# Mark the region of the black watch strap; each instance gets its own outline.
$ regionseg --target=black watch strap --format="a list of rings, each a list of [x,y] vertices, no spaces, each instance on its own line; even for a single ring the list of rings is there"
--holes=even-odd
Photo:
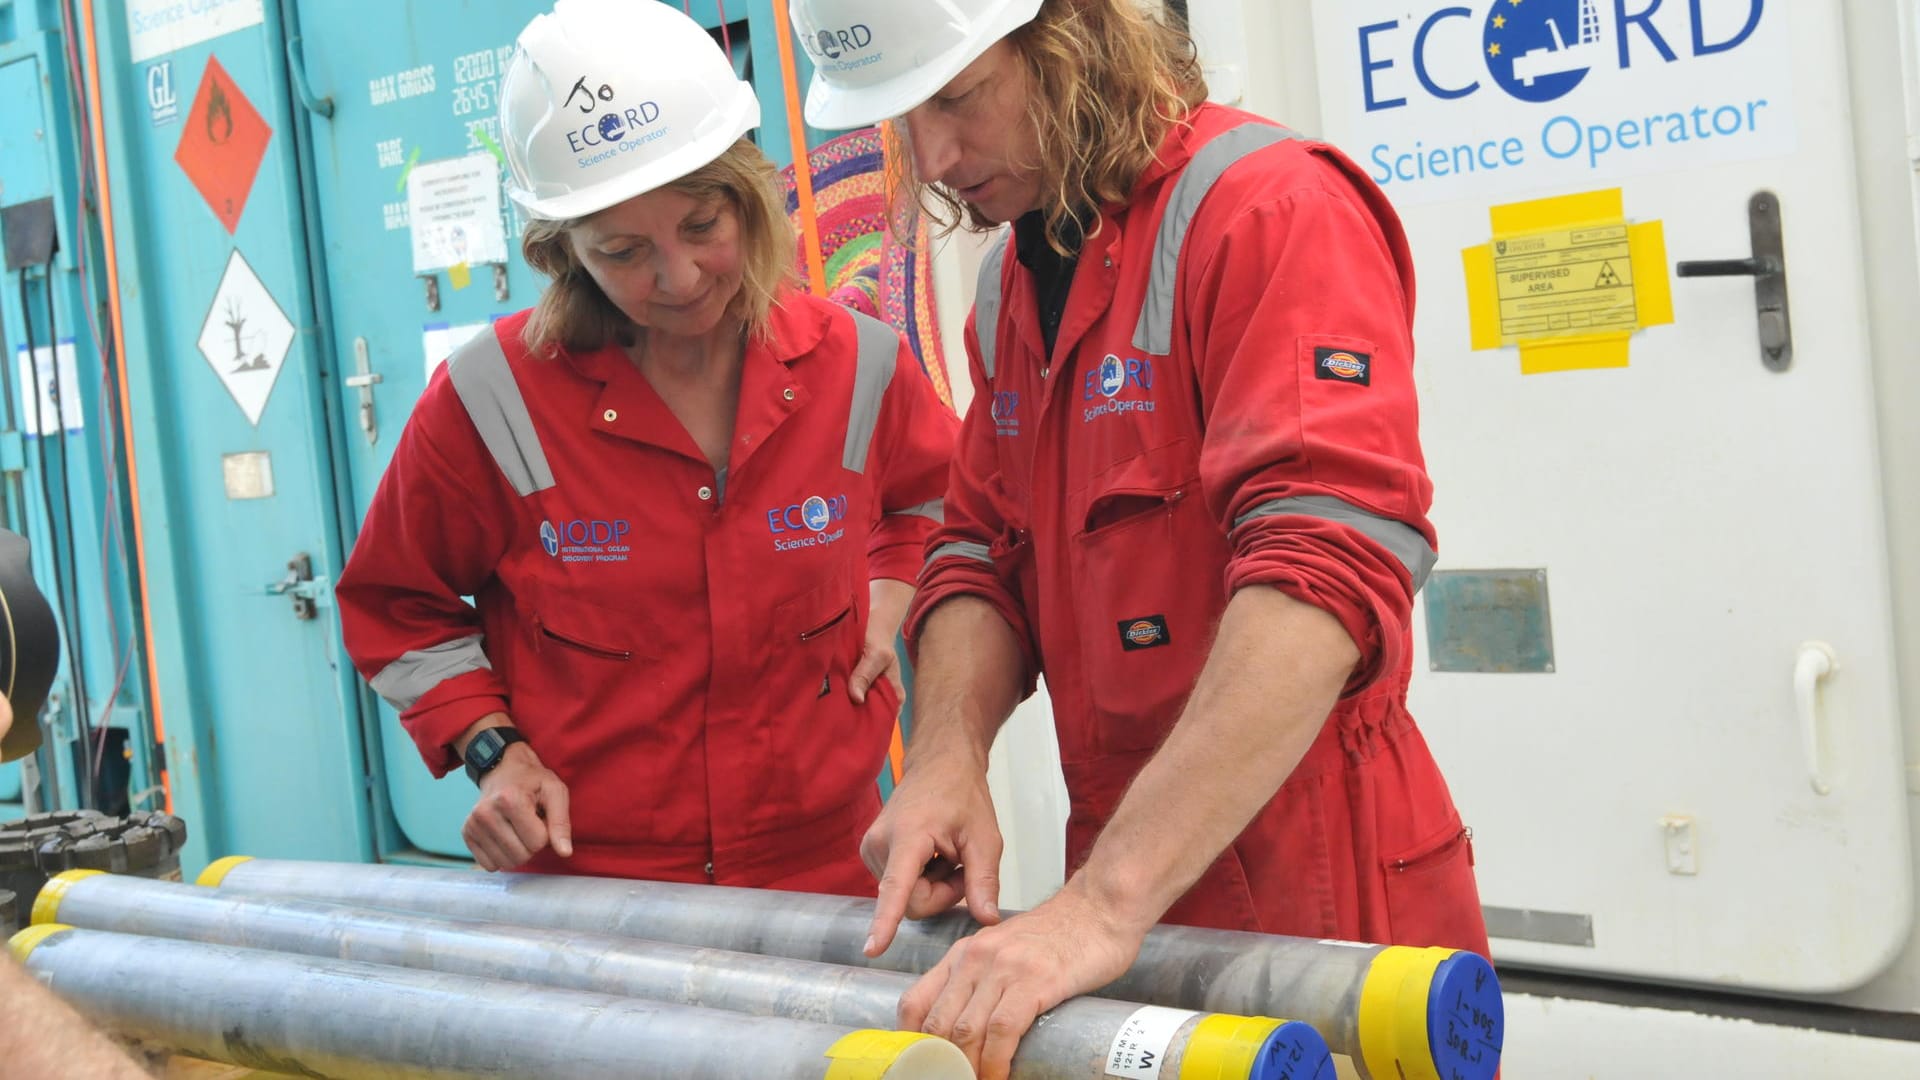
[[[465,770],[470,780],[478,785],[483,777],[500,764],[508,747],[515,743],[523,743],[528,740],[515,728],[508,725],[483,730],[475,735],[466,748],[464,756]]]

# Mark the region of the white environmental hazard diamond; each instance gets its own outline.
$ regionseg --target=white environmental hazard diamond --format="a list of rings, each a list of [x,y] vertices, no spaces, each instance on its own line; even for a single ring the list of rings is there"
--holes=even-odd
[[[249,421],[257,426],[293,340],[294,326],[239,252],[232,253],[198,337],[198,348]]]

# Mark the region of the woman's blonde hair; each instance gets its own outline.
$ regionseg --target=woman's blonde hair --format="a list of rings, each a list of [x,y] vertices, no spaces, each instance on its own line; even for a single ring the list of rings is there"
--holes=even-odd
[[[1205,99],[1207,91],[1195,44],[1187,31],[1144,9],[1139,0],[1046,0],[1035,19],[1007,35],[1027,75],[1026,110],[1037,134],[1037,161],[1009,163],[1039,171],[1049,243],[1066,255],[1077,236],[1074,213],[1125,201],[1155,155],[1168,130]],[[915,180],[909,153],[891,153],[891,186],[900,193],[892,222],[903,237],[914,213],[925,211],[942,237],[965,222],[977,231],[993,227],[950,191]],[[894,150],[904,151],[898,120],[887,125]]]
[[[765,337],[775,296],[795,275],[796,240],[773,165],[751,140],[743,137],[709,164],[664,187],[696,199],[727,198],[739,218],[739,235],[744,257],[741,288],[728,313],[742,320],[750,337]],[[537,355],[552,355],[556,350],[591,351],[615,342],[630,343],[635,339],[633,322],[607,298],[575,255],[568,233],[588,218],[559,221],[537,219],[527,222],[521,247],[528,266],[552,279],[537,303],[522,335],[526,346]]]

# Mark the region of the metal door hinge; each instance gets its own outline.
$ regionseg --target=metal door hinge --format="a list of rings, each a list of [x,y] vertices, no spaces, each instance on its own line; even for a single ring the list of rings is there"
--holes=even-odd
[[[301,552],[289,560],[287,574],[278,582],[267,587],[267,594],[290,596],[296,619],[307,620],[315,619],[320,608],[331,608],[331,590],[329,578],[313,576],[311,556]]]

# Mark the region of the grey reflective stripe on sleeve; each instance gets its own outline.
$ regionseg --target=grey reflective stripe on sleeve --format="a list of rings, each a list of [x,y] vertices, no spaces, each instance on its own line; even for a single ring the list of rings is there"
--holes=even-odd
[[[989,380],[994,378],[996,370],[996,347],[999,317],[1002,305],[1002,273],[1005,255],[1010,243],[1011,230],[1005,230],[986,252],[981,265],[976,290],[974,312],[976,334],[979,344],[984,375]]]
[[[554,486],[554,479],[526,405],[496,334],[490,328],[454,351],[448,361],[450,379],[471,420],[505,477],[522,498]]]
[[[889,513],[897,515],[910,515],[926,517],[938,524],[944,524],[944,499],[935,499],[922,504]]]
[[[965,558],[991,566],[992,560],[989,547],[983,544],[968,542],[950,542],[935,549],[927,556],[926,565],[930,566],[940,559],[952,556]]]
[[[1409,570],[1415,593],[1420,590],[1437,561],[1437,554],[1419,531],[1406,523],[1372,514],[1332,496],[1305,496],[1295,498],[1271,500],[1252,508],[1234,522],[1237,528],[1256,518],[1280,516],[1301,516],[1322,519],[1351,527],[1387,549]]]
[[[413,706],[422,696],[447,679],[473,671],[491,670],[491,665],[482,648],[482,636],[474,635],[406,653],[388,665],[370,681],[373,689],[394,708],[403,712]]]
[[[1226,170],[1252,152],[1300,136],[1284,127],[1250,122],[1225,132],[1208,141],[1186,165],[1163,214],[1155,241],[1150,281],[1132,344],[1150,354],[1162,356],[1171,355],[1173,320],[1179,257],[1192,220],[1203,200]]]
[[[849,312],[855,324],[858,345],[855,376],[843,452],[843,467],[858,473],[863,473],[885,393],[894,374],[901,338],[890,325],[856,312]]]

